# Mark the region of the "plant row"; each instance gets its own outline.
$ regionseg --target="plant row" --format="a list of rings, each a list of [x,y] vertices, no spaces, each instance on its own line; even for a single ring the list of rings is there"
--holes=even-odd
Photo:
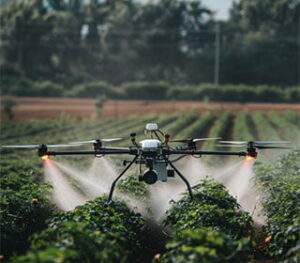
[[[14,258],[14,262],[47,262],[50,258],[52,262],[137,262],[146,255],[148,251],[145,242],[145,222],[141,215],[133,212],[122,202],[115,201],[107,206],[107,197],[100,197],[96,199],[76,208],[72,211],[58,214],[51,219],[48,228],[37,234],[32,237],[31,247],[29,252],[25,255]],[[141,253],[142,246],[144,251]]]
[[[0,202],[1,210],[1,218],[0,222],[1,228],[1,254],[5,259],[15,254],[23,253],[29,246],[29,238],[31,235],[44,229],[47,225],[46,221],[53,215],[53,208],[48,199],[51,189],[50,187],[41,181],[42,175],[41,170],[36,161],[35,163],[33,158],[25,160],[13,155],[8,156],[2,155],[0,160],[1,172],[0,180],[1,190],[1,198]]]
[[[241,211],[236,201],[225,189],[222,185],[210,179],[204,179],[201,183],[194,188],[194,197],[192,201],[186,193],[182,199],[174,203],[170,210],[169,210],[163,224],[169,229],[170,235],[170,239],[166,246],[167,251],[162,257],[162,262],[247,262],[251,257],[253,246],[251,239],[252,231],[252,221],[250,216],[245,212]]]
[[[300,157],[299,152],[295,153],[291,153],[283,157],[278,161],[271,164],[258,164],[255,170],[257,183],[260,187],[263,194],[263,208],[267,218],[267,225],[266,229],[268,233],[268,238],[266,239],[268,251],[277,261],[292,262],[300,262],[300,208],[299,204],[300,196]]]
[[[64,87],[56,83],[48,81],[41,81],[20,80],[20,81],[11,83],[3,88],[3,95],[30,96],[51,96],[80,97],[98,98],[99,103],[107,98],[114,99],[138,99],[163,100],[167,99],[182,100],[228,101],[233,102],[300,102],[300,97],[299,86],[294,87],[284,88],[273,86],[258,86],[236,85],[225,85],[220,87],[210,84],[191,85],[187,86],[172,85],[167,82],[137,82],[125,83],[119,86],[113,86],[102,81],[96,81],[84,83],[68,87]]]

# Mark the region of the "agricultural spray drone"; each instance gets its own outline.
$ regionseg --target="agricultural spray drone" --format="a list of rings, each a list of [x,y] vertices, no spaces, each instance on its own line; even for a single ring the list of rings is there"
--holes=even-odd
[[[135,157],[130,161],[124,160],[123,164],[125,168],[112,183],[108,199],[108,203],[111,201],[116,184],[120,179],[133,164],[138,164],[140,173],[138,179],[148,184],[153,184],[158,181],[167,182],[169,177],[174,177],[175,173],[183,180],[187,187],[190,197],[193,198],[193,192],[188,180],[184,176],[173,164],[184,157],[189,156],[200,157],[204,155],[229,156],[240,156],[252,159],[257,157],[257,149],[286,149],[291,148],[285,145],[290,142],[282,141],[219,141],[221,147],[246,147],[246,151],[213,151],[197,150],[198,142],[209,140],[218,140],[222,138],[201,138],[177,140],[171,140],[170,135],[163,133],[158,127],[157,123],[147,123],[145,131],[148,138],[137,143],[135,133],[130,133],[131,146],[123,148],[119,147],[105,147],[102,143],[109,143],[122,140],[122,138],[102,139],[96,139],[85,141],[72,142],[68,144],[64,144],[48,145],[44,144],[36,145],[13,145],[1,146],[5,148],[37,149],[39,155],[43,160],[47,160],[49,156],[68,155],[92,155],[96,157],[101,157],[107,155],[131,155]],[[94,148],[91,150],[84,150],[52,151],[48,149],[60,147],[78,147],[86,144],[90,144]]]

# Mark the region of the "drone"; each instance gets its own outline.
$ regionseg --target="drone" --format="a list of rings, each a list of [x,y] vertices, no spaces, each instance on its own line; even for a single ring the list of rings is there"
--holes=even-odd
[[[68,144],[56,144],[48,145],[44,144],[34,145],[8,145],[0,147],[2,148],[36,149],[39,156],[44,160],[48,160],[50,156],[75,155],[92,155],[99,158],[108,155],[128,155],[133,156],[132,161],[124,160],[123,164],[125,167],[112,183],[110,189],[108,200],[108,204],[112,201],[114,190],[117,183],[130,167],[135,164],[139,166],[139,171],[138,180],[150,185],[154,184],[158,181],[167,182],[169,177],[175,177],[176,173],[186,185],[190,198],[193,199],[193,193],[191,185],[184,175],[178,170],[174,163],[187,156],[200,157],[205,155],[222,156],[235,156],[244,157],[247,159],[253,159],[257,158],[257,150],[264,149],[289,149],[292,147],[286,146],[291,142],[285,141],[220,141],[221,138],[194,138],[175,140],[171,140],[171,136],[161,131],[156,123],[147,123],[145,129],[145,134],[149,137],[138,142],[136,140],[136,133],[130,133],[131,146],[127,147],[105,147],[104,144],[123,140],[123,138],[99,139],[95,139],[84,141],[71,142]],[[208,140],[218,140],[219,146],[226,147],[246,147],[246,151],[211,151],[198,149],[198,143]],[[78,147],[86,144],[92,145],[92,150],[75,150],[53,151],[49,149],[61,147],[63,148],[70,147]]]

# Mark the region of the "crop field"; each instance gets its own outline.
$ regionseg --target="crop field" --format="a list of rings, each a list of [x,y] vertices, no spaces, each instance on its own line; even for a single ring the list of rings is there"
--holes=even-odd
[[[127,157],[54,157],[42,162],[35,151],[1,149],[1,259],[8,262],[195,262],[300,262],[300,158],[299,151],[286,150],[276,151],[270,150],[260,152],[257,160],[248,162],[239,157],[214,157],[190,158],[180,161],[178,166],[193,185],[194,199],[190,200],[181,181],[171,177],[169,182],[150,186],[138,181],[136,168],[130,169],[127,176],[119,182],[113,204],[106,206],[106,200],[110,184]],[[18,144],[56,144],[96,138],[123,137],[122,141],[111,144],[115,146],[130,146],[129,133],[136,132],[138,141],[144,137],[144,127],[147,122],[155,122],[173,138],[216,137],[239,140],[290,140],[295,147],[299,147],[300,137],[300,116],[298,111],[284,110],[249,111],[240,109],[229,111],[174,111],[160,115],[154,112],[145,115],[121,117],[109,116],[94,119],[80,120],[66,116],[45,120],[29,120],[22,122],[4,122],[1,126],[1,145]],[[216,150],[222,149],[213,141],[207,141],[198,145],[199,149]],[[225,150],[236,150],[232,147]]]

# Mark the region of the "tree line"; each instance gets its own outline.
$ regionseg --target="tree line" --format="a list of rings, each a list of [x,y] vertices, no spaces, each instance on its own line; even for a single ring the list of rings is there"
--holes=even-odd
[[[300,4],[298,0],[241,0],[233,4],[228,21],[216,21],[213,11],[205,7],[202,1],[167,0],[153,1],[113,0],[91,0],[87,1],[75,0],[13,0],[7,1],[1,0],[1,39],[0,50],[1,82],[7,91],[20,80],[41,81],[47,80],[68,87],[83,83],[100,80],[116,85],[132,81],[165,81],[178,84],[188,84],[211,83],[214,78],[216,25],[220,25],[220,84],[234,84],[290,86],[299,84],[300,80],[300,30],[299,22]]]

